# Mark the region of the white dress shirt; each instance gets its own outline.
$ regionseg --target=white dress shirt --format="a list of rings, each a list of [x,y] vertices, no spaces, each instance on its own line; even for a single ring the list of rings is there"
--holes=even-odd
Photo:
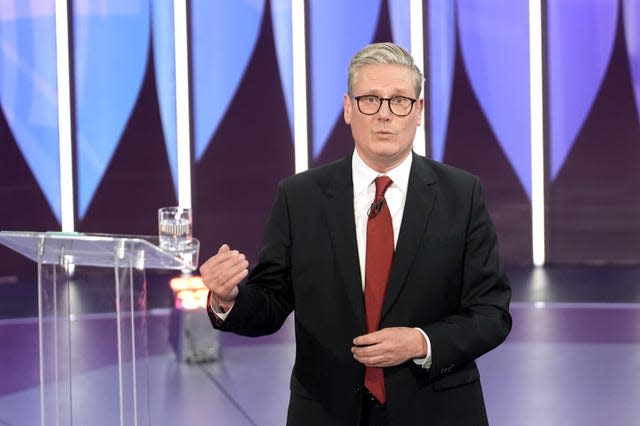
[[[365,279],[366,246],[368,211],[375,197],[375,179],[382,174],[367,166],[355,150],[352,159],[352,174],[354,197],[354,211],[361,278],[361,284],[364,291]],[[412,156],[410,153],[399,165],[385,173],[393,182],[387,189],[384,196],[392,219],[394,242],[394,251],[397,244],[407,193],[409,177],[412,161]],[[428,350],[426,358],[414,359],[415,363],[426,368],[431,367],[431,346],[429,338],[423,330],[416,327],[421,333],[427,342]]]

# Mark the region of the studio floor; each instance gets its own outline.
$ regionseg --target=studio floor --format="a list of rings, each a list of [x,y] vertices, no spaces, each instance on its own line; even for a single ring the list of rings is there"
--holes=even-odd
[[[640,267],[560,267],[539,268],[508,267],[513,289],[512,314],[513,330],[504,344],[478,360],[490,422],[494,426],[602,426],[638,426],[640,419]],[[178,362],[169,335],[172,308],[165,287],[150,280],[147,320],[149,358],[146,364],[147,400],[140,404],[149,413],[144,422],[153,425],[219,425],[232,426],[285,424],[289,376],[295,352],[291,317],[279,332],[273,335],[254,339],[225,334],[219,335],[221,359],[215,362],[195,363]],[[24,285],[0,284],[1,307],[0,333],[0,426],[34,426],[40,424],[40,408],[38,342],[38,320],[33,314],[33,300],[11,310],[12,315],[7,315],[7,303],[18,295],[24,303]],[[117,372],[117,359],[104,333],[115,316],[98,303],[84,307],[73,316],[72,335],[73,345],[82,345],[86,358],[75,363],[77,370],[73,377],[73,425],[112,425],[118,404],[111,391]]]

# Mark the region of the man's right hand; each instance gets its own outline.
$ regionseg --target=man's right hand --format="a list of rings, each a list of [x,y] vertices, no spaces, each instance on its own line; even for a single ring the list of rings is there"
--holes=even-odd
[[[238,285],[248,274],[248,268],[249,264],[245,255],[236,250],[231,250],[227,244],[223,244],[215,255],[210,258],[200,266],[199,271],[206,287],[211,291],[213,300],[223,313],[228,311],[233,305],[238,293]]]

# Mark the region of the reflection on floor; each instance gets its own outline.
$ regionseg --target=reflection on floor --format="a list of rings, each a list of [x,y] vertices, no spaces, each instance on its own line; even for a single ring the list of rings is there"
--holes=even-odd
[[[514,290],[512,308],[514,327],[505,344],[479,360],[490,424],[495,426],[582,425],[637,425],[640,418],[640,324],[640,268],[568,267],[551,267],[540,270],[524,268],[509,268]],[[190,365],[177,362],[168,337],[171,310],[163,296],[159,296],[149,287],[150,308],[147,318],[149,360],[147,365],[148,397],[140,406],[148,405],[148,425],[284,425],[286,413],[289,375],[295,352],[291,318],[276,335],[253,339],[221,334],[222,360],[212,363]],[[118,375],[115,350],[104,343],[113,331],[113,313],[101,311],[100,301],[83,307],[72,324],[72,344],[82,346],[87,359],[74,361],[75,374],[73,380],[73,425],[113,425],[118,412],[116,379]],[[8,315],[0,311],[0,405],[0,425],[27,426],[40,424],[40,409],[37,320],[31,315]],[[0,297],[10,298],[9,289],[0,287]],[[166,294],[165,289],[158,285],[157,292]],[[102,392],[87,391],[101,386]]]

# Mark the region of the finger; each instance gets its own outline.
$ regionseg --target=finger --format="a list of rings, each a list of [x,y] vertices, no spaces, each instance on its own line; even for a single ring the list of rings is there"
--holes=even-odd
[[[360,358],[369,358],[373,357],[378,356],[383,353],[383,348],[381,348],[380,344],[371,344],[373,345],[361,346],[353,346],[351,350],[354,355]]]
[[[214,272],[224,269],[227,269],[239,263],[240,263],[246,259],[245,255],[240,253],[236,250],[235,250],[217,254],[205,262],[205,263],[201,268],[205,268],[205,271]]]
[[[234,264],[222,266],[210,271],[202,275],[203,282],[209,289],[217,294],[224,294],[237,285],[248,275],[248,262],[244,260]]]
[[[366,366],[372,367],[376,367],[385,366],[388,360],[387,359],[388,357],[384,354],[369,355],[365,355],[354,353],[354,358],[359,362]]]
[[[248,269],[249,264],[247,260],[245,255],[239,253],[225,260],[220,264],[219,273],[219,278],[224,282],[228,281],[228,280],[239,272]]]
[[[206,269],[210,269],[235,257],[240,253],[236,250],[230,250],[229,246],[225,245],[221,246],[217,253],[213,256],[208,259],[202,266]]]
[[[363,335],[354,338],[353,343],[356,346],[367,346],[376,344],[381,341],[381,334],[379,330],[374,332]]]
[[[248,273],[248,263],[245,259],[245,261],[234,265],[234,266],[224,269],[220,274],[215,281],[219,284],[220,287],[228,289],[234,287],[240,283],[244,279]]]
[[[245,255],[234,250],[235,251],[223,251],[207,261],[200,269],[200,273],[204,284],[210,290],[219,297],[223,297],[245,278],[248,273],[248,268],[249,264]]]
[[[227,302],[233,302],[238,294],[238,284],[246,277],[248,273],[248,269],[244,269],[229,278],[226,282],[219,286],[210,289],[213,295],[217,300]]]
[[[200,266],[199,270],[202,275],[206,275],[210,273],[215,273],[216,269],[222,267],[227,267],[236,262],[240,262],[246,258],[244,255],[235,250],[231,251],[228,245],[224,244],[220,248],[217,254],[211,257]]]
[[[381,343],[364,347],[353,347],[352,350],[353,355],[356,360],[367,366],[378,366],[380,367],[393,365],[396,361],[397,355],[394,349],[384,343]]]

